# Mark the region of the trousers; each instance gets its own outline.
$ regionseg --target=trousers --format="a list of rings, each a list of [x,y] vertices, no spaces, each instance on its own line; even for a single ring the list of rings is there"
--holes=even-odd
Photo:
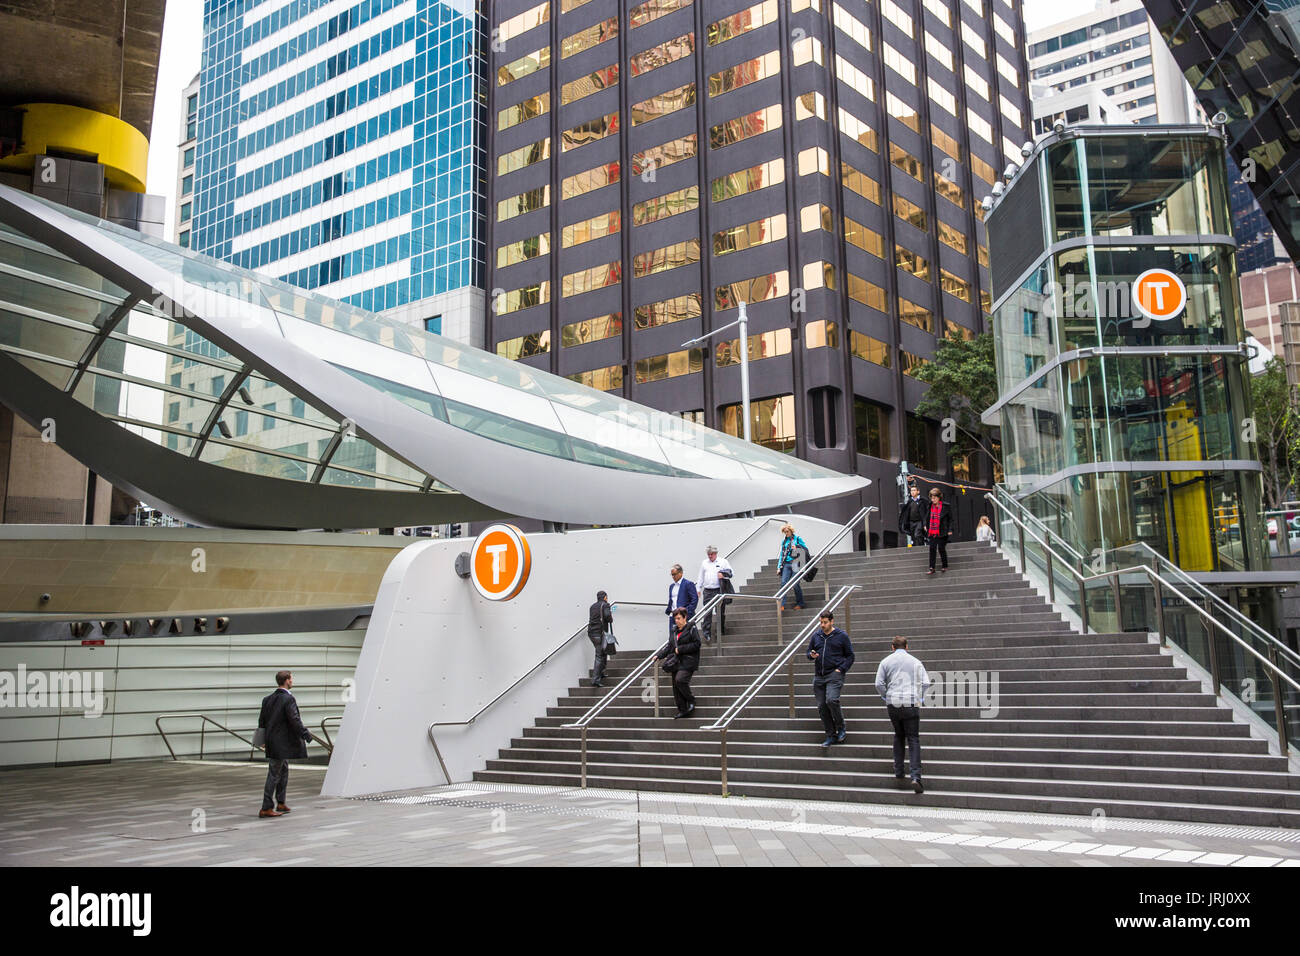
[[[589,635],[589,639],[593,645],[594,653],[592,676],[594,680],[599,681],[603,680],[607,659],[605,636],[602,634],[594,637]]]
[[[934,536],[929,539],[929,567],[932,571],[935,567],[936,551],[941,558],[943,568],[948,568],[948,558],[946,550],[946,539],[938,536]]]
[[[712,641],[712,624],[714,612],[710,611],[704,618],[701,630],[704,641]],[[702,590],[700,600],[700,606],[702,606],[714,597],[720,593],[720,589],[706,588]],[[719,605],[718,613],[721,617],[721,605]]]
[[[783,586],[787,584],[789,580],[797,574],[802,575],[801,569],[796,569],[793,563],[787,563],[781,570],[781,585]],[[801,584],[796,583],[793,589],[794,599],[794,605],[804,605],[804,599]],[[783,607],[787,606],[785,600],[783,600]]]
[[[919,779],[921,774],[921,760],[919,738],[919,707],[888,705],[887,710],[894,730],[893,751],[895,775],[903,773],[904,740],[908,746],[910,776],[914,780]]]
[[[678,713],[684,713],[695,706],[695,697],[690,686],[695,671],[680,668],[673,673],[673,693]]]
[[[273,759],[268,759],[268,772],[264,788],[262,810],[274,809],[276,804],[284,804],[286,800],[287,783],[289,771],[289,759]]]
[[[844,722],[840,700],[845,674],[832,672],[831,674],[814,677],[813,689],[822,722],[828,736],[837,736],[844,731]]]

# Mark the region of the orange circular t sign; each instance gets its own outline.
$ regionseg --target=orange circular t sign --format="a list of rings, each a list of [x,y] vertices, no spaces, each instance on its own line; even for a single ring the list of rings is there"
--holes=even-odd
[[[476,538],[471,551],[471,579],[476,590],[484,598],[491,601],[502,601],[512,599],[520,593],[527,582],[531,567],[531,554],[526,538],[519,528],[509,524],[496,524],[487,528]]]
[[[1157,268],[1144,271],[1133,283],[1133,302],[1136,309],[1143,315],[1152,320],[1165,320],[1173,318],[1185,308],[1187,296],[1185,286],[1179,277],[1168,269]]]

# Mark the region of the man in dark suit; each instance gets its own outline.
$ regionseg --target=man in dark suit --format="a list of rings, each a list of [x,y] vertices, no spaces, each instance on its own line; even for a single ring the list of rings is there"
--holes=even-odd
[[[291,811],[285,802],[290,759],[306,759],[306,742],[312,739],[310,732],[301,721],[297,704],[291,692],[293,681],[292,673],[286,670],[276,673],[277,690],[263,699],[259,715],[258,728],[266,731],[265,751],[268,761],[268,773],[264,789],[263,805],[258,817],[277,817]]]
[[[670,586],[667,605],[665,611],[669,618],[668,626],[670,638],[675,634],[674,624],[672,615],[677,608],[684,608],[688,613],[688,619],[694,615],[698,602],[698,592],[693,582],[689,579],[684,578],[683,571],[680,564],[674,564],[670,571],[673,582]]]

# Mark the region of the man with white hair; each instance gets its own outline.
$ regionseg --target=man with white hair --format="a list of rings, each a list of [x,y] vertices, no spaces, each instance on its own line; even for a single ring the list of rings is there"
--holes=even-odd
[[[720,557],[716,546],[710,543],[706,548],[706,559],[702,562],[696,582],[696,588],[701,598],[702,605],[718,595],[722,589],[722,576],[731,576],[732,568],[725,558]],[[711,642],[712,636],[711,628],[713,615],[711,611],[703,618],[702,633],[704,642]],[[723,611],[719,609],[719,621],[723,620]]]

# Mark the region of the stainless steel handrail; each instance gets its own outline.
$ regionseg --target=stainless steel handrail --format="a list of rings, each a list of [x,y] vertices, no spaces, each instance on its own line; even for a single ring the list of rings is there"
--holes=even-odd
[[[781,644],[784,639],[784,607],[785,597],[797,584],[801,583],[807,571],[829,557],[831,551],[857,524],[860,519],[863,523],[866,554],[870,556],[870,540],[869,521],[871,513],[879,511],[875,505],[862,508],[840,528],[822,550],[805,565],[783,586],[779,588],[773,597],[777,603],[777,643]],[[826,563],[823,584],[823,600],[829,600],[831,589],[831,578],[829,562]],[[778,557],[778,575],[780,570]]]
[[[1086,634],[1087,624],[1087,582],[1104,579],[1110,580],[1115,597],[1117,623],[1119,615],[1119,579],[1122,574],[1144,573],[1151,584],[1155,601],[1157,632],[1162,646],[1168,646],[1163,597],[1166,590],[1201,616],[1258,661],[1270,676],[1273,686],[1279,748],[1282,755],[1288,755],[1288,740],[1282,682],[1289,684],[1295,691],[1300,692],[1300,684],[1277,665],[1275,651],[1272,660],[1264,656],[1150,566],[1141,565],[1085,576],[1066,561],[1030,529],[1007,507],[989,493],[986,497],[1021,529],[1021,573],[1027,573],[1024,557],[1024,534],[1031,536],[1048,554],[1047,572],[1050,594],[1054,594],[1052,555],[1056,557],[1080,584],[1080,604]],[[1219,697],[1223,692],[1221,673],[1215,641],[1209,638],[1206,642],[1214,694]]]
[[[326,724],[332,721],[338,723],[343,719],[342,715],[331,715],[322,719],[320,723],[320,727],[324,736],[325,740],[320,742],[324,745],[332,756],[334,747],[332,738],[328,731]]]
[[[720,735],[721,794],[727,796],[727,768],[726,731],[730,725],[759,692],[788,661],[790,676],[790,714],[794,716],[793,689],[793,655],[819,624],[821,614],[833,610],[849,598],[860,585],[842,585],[797,634],[769,663],[755,680],[724,710],[723,714],[711,724],[700,727],[699,730],[718,730]]]
[[[252,740],[229,728],[205,714],[194,712],[170,713],[158,715],[155,721],[155,726],[174,761],[179,759],[170,743],[167,733],[163,729],[161,723],[164,719],[184,718],[189,719],[197,718],[201,720],[200,731],[200,748],[199,759],[203,759],[205,746],[206,726],[210,723],[226,733],[236,737],[250,746],[249,760],[253,760],[257,750],[265,750],[265,747],[255,745]],[[333,747],[312,734],[310,739],[325,748],[332,754]],[[327,717],[326,720],[342,718],[339,717]]]

